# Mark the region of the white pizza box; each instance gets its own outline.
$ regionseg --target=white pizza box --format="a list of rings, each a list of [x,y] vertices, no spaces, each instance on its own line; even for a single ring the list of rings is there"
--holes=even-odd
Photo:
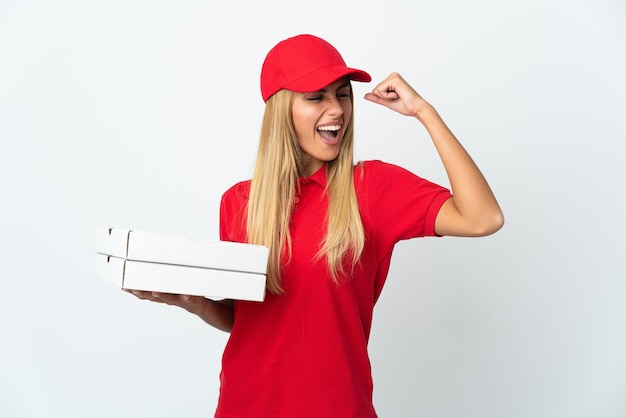
[[[95,277],[124,289],[150,291],[201,296],[219,299],[233,299],[263,302],[265,296],[266,278],[264,274],[225,270],[132,260],[98,253],[95,256]]]
[[[95,249],[97,253],[108,255],[128,260],[198,267],[253,273],[266,274],[269,253],[269,249],[265,246],[176,235],[116,228],[96,228],[95,235]]]

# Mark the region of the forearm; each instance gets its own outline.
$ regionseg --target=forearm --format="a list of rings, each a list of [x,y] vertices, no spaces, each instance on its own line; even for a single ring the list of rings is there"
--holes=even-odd
[[[231,300],[226,300],[216,301],[200,296],[184,295],[156,292],[133,290],[125,290],[141,299],[180,307],[197,316],[210,325],[225,332],[230,332],[232,328],[234,320],[234,302]]]
[[[203,302],[187,310],[195,314],[205,322],[210,325],[225,332],[231,332],[234,320],[234,313],[233,302],[229,300],[214,301],[214,300],[204,298]]]
[[[428,132],[433,142],[445,168],[453,195],[451,204],[457,211],[462,220],[463,231],[459,235],[485,235],[495,232],[503,225],[503,216],[496,199],[489,185],[481,172],[471,157],[446,125],[435,109],[427,104],[416,116]],[[440,227],[442,235],[447,235],[445,225]]]

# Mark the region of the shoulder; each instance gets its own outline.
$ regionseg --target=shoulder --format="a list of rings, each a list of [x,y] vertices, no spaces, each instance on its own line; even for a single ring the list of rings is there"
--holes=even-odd
[[[222,196],[222,200],[231,199],[245,199],[246,201],[249,196],[250,190],[251,180],[240,181],[240,182],[236,183],[225,191]]]
[[[245,181],[242,181],[235,184],[226,190],[222,195],[220,204],[221,210],[223,215],[228,213],[232,214],[241,212],[242,208],[247,207],[250,194],[250,187],[251,183],[250,179]]]
[[[222,196],[220,206],[220,239],[227,241],[246,242],[246,237],[245,226],[247,209],[247,205],[250,193],[250,180],[238,182],[225,191]]]
[[[354,176],[356,182],[362,181],[369,182],[370,179],[374,179],[374,181],[386,181],[393,180],[399,177],[409,176],[415,178],[417,176],[404,168],[394,164],[379,160],[366,160],[364,161],[359,161],[355,166]]]
[[[357,194],[378,198],[385,198],[393,202],[398,198],[404,198],[407,196],[417,197],[426,199],[431,195],[437,194],[443,192],[449,193],[448,189],[418,175],[407,169],[397,165],[379,160],[370,160],[358,163],[355,167],[354,181]]]

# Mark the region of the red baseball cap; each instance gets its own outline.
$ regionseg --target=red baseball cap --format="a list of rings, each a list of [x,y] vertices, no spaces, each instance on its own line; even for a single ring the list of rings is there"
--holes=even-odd
[[[288,38],[280,42],[271,49],[265,59],[262,67],[260,83],[263,100],[267,102],[268,98],[283,88],[299,92],[313,92],[321,89],[342,77],[346,76],[351,80],[363,82],[371,82],[371,76],[365,71],[347,67],[339,52],[329,42],[312,35],[304,34]]]

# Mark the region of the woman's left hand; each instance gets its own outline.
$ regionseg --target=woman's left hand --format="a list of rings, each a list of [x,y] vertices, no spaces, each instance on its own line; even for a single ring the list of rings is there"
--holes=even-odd
[[[430,106],[398,73],[394,72],[376,86],[371,93],[368,93],[363,97],[367,100],[387,107],[404,115],[417,117],[422,110]]]

